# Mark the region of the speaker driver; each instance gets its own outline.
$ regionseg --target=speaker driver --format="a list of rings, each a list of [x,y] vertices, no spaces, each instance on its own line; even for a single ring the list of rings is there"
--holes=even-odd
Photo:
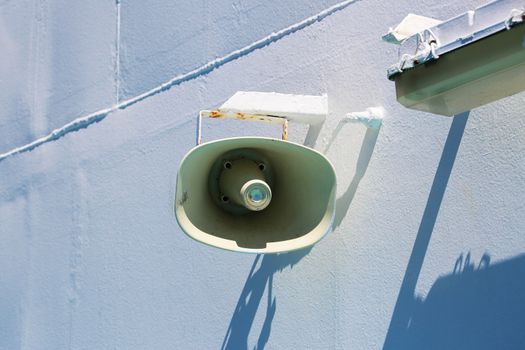
[[[265,209],[270,205],[272,197],[273,175],[272,166],[268,159],[255,150],[247,148],[244,148],[224,153],[215,161],[211,168],[208,182],[210,195],[215,204],[223,210],[235,215],[244,215],[255,211],[261,211]]]

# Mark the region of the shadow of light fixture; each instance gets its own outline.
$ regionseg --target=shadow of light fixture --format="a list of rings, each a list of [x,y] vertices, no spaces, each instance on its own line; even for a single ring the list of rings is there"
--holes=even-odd
[[[333,166],[323,154],[307,146],[288,141],[288,121],[311,125],[310,129],[319,130],[328,113],[327,97],[255,92],[238,92],[217,109],[201,111],[198,118],[196,146],[183,158],[178,172],[175,205],[175,215],[182,230],[193,239],[212,246],[228,250],[253,253],[278,253],[307,248],[313,245],[332,229],[335,214],[336,194],[336,176]],[[282,139],[264,137],[233,137],[202,143],[201,126],[204,118],[231,119],[272,123],[282,125]]]
[[[388,79],[395,81],[397,100],[405,107],[447,116],[455,115],[525,90],[525,0],[498,0],[443,22],[430,18],[410,14],[396,27],[383,37],[384,41],[400,45],[398,63],[388,68]]]

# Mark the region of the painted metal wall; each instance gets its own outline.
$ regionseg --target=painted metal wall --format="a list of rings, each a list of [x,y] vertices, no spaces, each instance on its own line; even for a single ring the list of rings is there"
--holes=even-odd
[[[371,0],[340,3],[325,1],[203,1],[182,4],[167,2],[119,2],[76,3],[41,1],[0,1],[0,43],[7,54],[0,55],[0,154],[0,322],[0,349],[495,349],[520,349],[524,341],[525,304],[523,300],[525,260],[525,124],[522,93],[450,119],[405,109],[395,102],[394,86],[386,78],[386,68],[396,60],[396,48],[380,41],[380,36],[411,12],[445,19],[480,5],[483,1],[398,1],[395,5]],[[174,184],[179,161],[194,143],[195,117],[200,109],[218,106],[238,90],[276,91],[285,93],[328,94],[330,113],[315,147],[326,152],[338,171],[337,228],[311,250],[278,255],[256,256],[221,251],[193,242],[178,229],[173,213]],[[388,114],[379,133],[348,125],[333,137],[341,116],[373,106],[383,106]],[[235,134],[280,135],[275,127],[206,121],[204,138],[212,139]],[[22,153],[8,152],[77,119],[65,129]],[[291,137],[301,143],[306,132],[301,126],[291,126]]]

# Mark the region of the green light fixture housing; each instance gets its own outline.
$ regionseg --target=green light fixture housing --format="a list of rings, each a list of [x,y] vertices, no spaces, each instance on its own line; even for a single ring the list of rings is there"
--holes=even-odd
[[[401,44],[400,61],[388,69],[388,78],[395,82],[397,101],[409,108],[447,116],[455,115],[525,90],[525,0],[498,0],[444,22],[428,19],[429,27],[421,31],[421,19],[418,15],[417,32],[410,34],[409,16],[403,24],[404,36],[392,30],[382,38],[386,41]]]

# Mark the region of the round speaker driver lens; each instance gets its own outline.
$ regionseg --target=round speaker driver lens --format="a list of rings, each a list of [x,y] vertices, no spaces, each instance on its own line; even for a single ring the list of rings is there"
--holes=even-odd
[[[253,180],[246,183],[241,190],[244,199],[245,205],[248,209],[257,211],[266,208],[270,204],[271,198],[271,191],[268,185],[264,181],[258,180]]]
[[[248,194],[249,200],[255,203],[259,203],[264,200],[265,200],[267,196],[264,190],[260,188],[251,188]]]

